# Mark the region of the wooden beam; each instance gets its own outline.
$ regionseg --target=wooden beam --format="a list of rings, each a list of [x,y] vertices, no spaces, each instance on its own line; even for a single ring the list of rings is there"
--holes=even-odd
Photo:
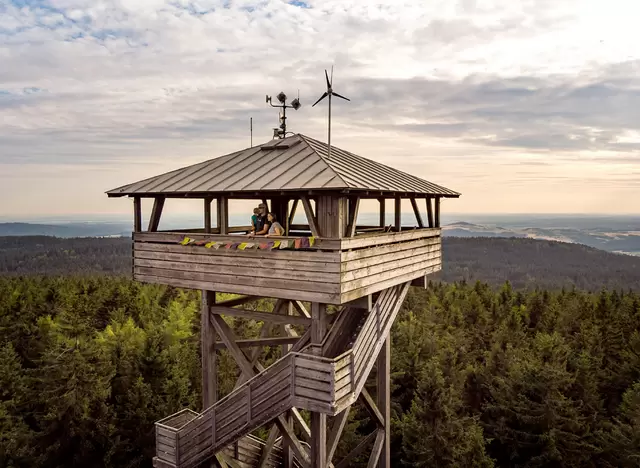
[[[240,297],[218,302],[216,304],[217,306],[228,307],[233,307],[262,299],[263,298],[259,296],[255,296],[245,295]]]
[[[217,198],[217,227],[220,234],[224,235],[228,234],[229,225],[228,214],[228,198],[225,196],[221,196]]]
[[[300,199],[302,203],[309,225],[311,232],[314,237],[321,237],[319,228],[318,227],[318,223],[316,215],[314,214],[308,197],[302,196]]]
[[[321,344],[327,332],[327,321],[326,304],[314,302],[312,303],[311,320],[311,343],[317,345]]]
[[[410,199],[412,206],[416,219],[419,228],[424,228],[424,223],[419,209],[418,208],[417,202],[415,197],[411,197]]]
[[[299,336],[293,337],[287,336],[285,337],[275,337],[251,339],[242,339],[236,340],[236,344],[241,348],[254,347],[289,345],[295,344],[299,340]],[[214,346],[215,350],[222,349],[226,349],[226,344],[223,342],[216,342]]]
[[[270,432],[265,445],[263,448],[258,464],[258,468],[266,468],[268,460],[274,446],[279,433],[277,426],[274,424],[271,428]]]
[[[394,225],[396,233],[401,231],[401,198],[397,195],[394,200]]]
[[[426,201],[427,210],[428,222],[428,227],[433,229],[434,225],[433,207],[432,204],[432,196],[427,196]]]
[[[253,367],[239,347],[235,342],[235,337],[232,330],[220,315],[210,314],[214,326],[217,332],[225,344],[227,349],[233,357],[243,373],[249,378],[253,377],[255,374]]]
[[[327,451],[326,460],[330,464],[337,448],[340,438],[340,437],[347,422],[351,406],[347,407],[347,408],[337,415],[333,422],[333,424],[328,438],[327,447]]]
[[[385,422],[382,414],[376,405],[373,399],[367,390],[363,387],[360,395],[367,411],[372,415],[375,419],[376,424],[380,427],[384,427]]]
[[[286,228],[286,235],[289,235],[290,230],[292,229],[293,223],[297,209],[299,200],[297,198],[295,199],[294,199],[290,210],[287,216],[285,230]],[[288,202],[287,205],[288,207]]]
[[[216,352],[212,348],[212,344],[215,340],[215,330],[210,321],[210,315],[208,311],[211,305],[215,303],[215,292],[211,291],[203,290],[202,295],[201,326],[202,383],[202,408],[204,409],[213,405],[217,400],[217,384],[216,361]]]
[[[159,224],[165,201],[165,197],[156,197],[154,200],[154,204],[152,210],[151,216],[149,221],[148,230],[150,232],[157,232]]]
[[[380,209],[379,210],[379,227],[385,227],[386,223],[385,200],[386,202],[385,198],[379,198]]]
[[[211,233],[212,231],[211,205],[212,201],[212,197],[208,197],[204,199],[204,233]]]
[[[291,303],[301,316],[309,318],[311,318],[311,315],[306,308],[302,302],[297,300],[293,300],[295,301],[291,301]]]
[[[434,227],[439,229],[440,225],[440,213],[441,197],[435,197],[435,221],[434,219],[435,224]]]
[[[387,337],[382,347],[377,360],[377,406],[383,419],[383,427],[384,431],[382,435],[383,440],[381,445],[377,468],[391,468],[390,447],[391,420],[390,397],[390,336]]]
[[[374,468],[378,465],[380,458],[383,446],[385,435],[383,430],[379,429],[376,435],[376,437],[368,463],[367,468]]]
[[[356,447],[335,466],[335,468],[348,468],[351,464],[352,460],[361,454],[369,443],[375,439],[379,430],[375,430],[363,439],[361,441]]]
[[[356,225],[359,208],[360,201],[360,197],[353,197],[349,199],[349,223],[347,228],[346,237],[354,237],[356,232]]]
[[[326,414],[316,412],[312,412],[311,415],[311,468],[326,468],[327,464],[326,439],[326,424],[327,418]]]
[[[311,319],[304,317],[281,315],[266,312],[262,312],[236,308],[215,306],[216,307],[211,307],[211,313],[235,316],[261,321],[265,321],[275,323],[287,323],[298,324],[307,326],[311,324]]]
[[[141,197],[137,196],[133,198],[134,204],[134,232],[142,232],[142,224],[141,201]]]

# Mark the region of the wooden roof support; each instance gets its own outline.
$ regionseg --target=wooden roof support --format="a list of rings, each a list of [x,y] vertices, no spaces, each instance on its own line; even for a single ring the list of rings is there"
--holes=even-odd
[[[157,232],[159,224],[164,205],[165,201],[165,196],[160,196],[155,198],[153,207],[151,215],[149,222],[148,231],[153,232]]]
[[[401,199],[399,195],[396,195],[394,199],[394,225],[396,233],[401,231]]]
[[[228,210],[228,198],[225,196],[221,196],[217,198],[217,224],[218,232],[222,235],[228,234],[229,225]]]
[[[134,207],[134,232],[142,232],[142,223],[141,202],[141,198],[138,196],[133,197]]]
[[[360,201],[360,197],[349,197],[349,223],[347,228],[347,232],[345,233],[346,237],[354,237],[356,232],[356,225],[359,208]]]
[[[211,208],[211,204],[213,199],[210,197],[204,198],[204,233],[211,233],[212,231]]]
[[[435,196],[435,214],[434,227],[436,228],[440,227],[440,213],[441,197],[437,196],[436,198]]]
[[[411,203],[416,219],[419,228],[425,228],[424,224],[420,210],[418,208],[417,202],[415,197],[411,197],[410,199]]]
[[[380,205],[379,214],[379,227],[385,227],[386,223],[386,219],[385,206],[386,199],[382,197],[378,199]]]
[[[316,216],[313,211],[308,197],[303,195],[300,199],[302,203],[309,225],[311,232],[314,237],[321,237],[320,232],[318,226],[318,221]]]
[[[311,324],[311,319],[304,317],[281,315],[273,313],[255,311],[244,309],[240,309],[228,307],[213,306],[215,307],[211,307],[211,313],[218,315],[228,315],[269,322],[273,323],[298,324],[307,326]]]
[[[428,219],[428,227],[433,229],[434,225],[434,218],[433,213],[432,198],[434,197],[428,196],[426,198],[427,213]]]

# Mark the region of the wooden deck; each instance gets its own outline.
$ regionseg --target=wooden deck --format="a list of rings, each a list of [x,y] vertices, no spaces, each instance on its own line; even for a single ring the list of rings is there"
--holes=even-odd
[[[406,282],[384,290],[366,317],[352,347],[335,358],[329,358],[308,354],[310,346],[299,352],[291,352],[214,404],[201,413],[185,410],[170,416],[156,423],[157,456],[154,461],[156,467],[168,467],[191,468],[208,459],[228,445],[268,422],[282,417],[285,412],[294,408],[336,416],[356,400],[389,334],[394,320],[408,291],[410,283]],[[323,343],[323,347],[330,347],[335,340],[330,333]],[[303,466],[308,457],[303,453],[296,455]],[[336,328],[335,334],[342,332]]]
[[[342,304],[440,270],[441,266],[441,230],[436,228],[423,228],[394,233],[367,234],[351,238],[335,239],[316,239],[314,245],[303,249],[283,250],[208,248],[202,245],[179,245],[180,241],[186,236],[199,241],[238,243],[243,242],[265,242],[267,238],[253,239],[242,236],[176,232],[134,232],[133,243],[134,263],[133,267],[134,279],[144,282],[166,284],[178,287],[242,294],[257,294],[269,297],[334,304]],[[270,240],[295,240],[296,237],[268,238]]]

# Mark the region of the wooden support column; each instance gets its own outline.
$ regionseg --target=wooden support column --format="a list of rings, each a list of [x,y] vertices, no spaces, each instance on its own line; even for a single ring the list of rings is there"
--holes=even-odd
[[[347,237],[354,237],[356,233],[356,227],[358,212],[359,211],[360,197],[353,197],[349,199],[348,226],[344,236]]]
[[[309,198],[305,196],[300,198],[308,221],[309,227],[311,232],[314,237],[321,237],[324,233],[321,232],[318,224],[318,220],[312,208]],[[316,205],[316,211],[318,211],[318,207]]]
[[[327,468],[327,418],[326,414],[315,412],[311,412],[311,468]],[[311,309],[311,344],[316,345],[315,352],[318,353],[321,348],[321,344],[327,332],[327,323],[326,304],[313,302]]]
[[[385,198],[379,198],[380,209],[379,210],[379,226],[381,227],[385,227],[386,223],[385,202]]]
[[[377,361],[377,406],[383,420],[384,438],[380,456],[378,460],[378,468],[391,468],[390,455],[390,384],[390,336],[388,336],[379,354]]]
[[[424,227],[424,223],[422,217],[422,215],[418,207],[417,202],[415,197],[411,197],[410,201],[411,201],[412,206],[416,219],[419,228],[423,228]]]
[[[142,232],[142,228],[141,197],[137,196],[133,198],[134,204],[134,232]]]
[[[432,204],[432,196],[427,196],[426,201],[427,210],[428,222],[428,227],[433,229],[434,225],[433,207]]]
[[[204,233],[211,233],[212,231],[211,205],[212,201],[212,197],[208,197],[204,199]]]
[[[148,231],[151,232],[156,232],[158,228],[163,208],[165,201],[165,196],[160,196],[155,198],[153,207],[151,215],[149,222]]]
[[[206,290],[202,290],[201,328],[202,382],[202,397],[203,409],[207,408],[214,404],[217,400],[216,352],[214,348],[215,338],[215,330],[210,320],[210,308],[215,302],[215,292]]]
[[[440,211],[441,197],[435,197],[435,222],[434,227],[439,229],[440,225]]]
[[[228,234],[229,221],[228,220],[228,198],[223,196],[217,198],[217,226],[220,234],[224,235]]]
[[[285,227],[286,235],[289,235],[291,224],[292,226],[293,222],[297,209],[299,201],[298,199],[294,199],[290,210],[287,216],[286,223]]]
[[[394,216],[395,220],[394,224],[396,233],[401,231],[401,198],[397,194],[394,200]]]

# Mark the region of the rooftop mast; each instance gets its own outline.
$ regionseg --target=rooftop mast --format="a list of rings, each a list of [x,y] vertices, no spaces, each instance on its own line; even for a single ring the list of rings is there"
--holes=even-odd
[[[313,107],[321,101],[328,96],[329,100],[328,107],[328,153],[327,157],[330,158],[331,154],[331,99],[333,95],[340,98],[349,101],[351,100],[337,93],[333,92],[332,86],[333,74],[333,65],[331,68],[331,78],[330,80],[326,70],[325,71],[326,82],[327,86],[327,91],[311,106]]]

